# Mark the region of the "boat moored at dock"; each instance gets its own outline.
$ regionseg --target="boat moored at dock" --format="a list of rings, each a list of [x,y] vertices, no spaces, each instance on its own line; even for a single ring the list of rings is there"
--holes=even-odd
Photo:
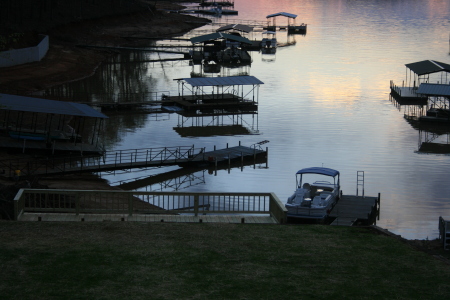
[[[327,168],[319,167],[312,167],[299,170],[296,174],[296,184],[297,188],[295,192],[289,197],[285,206],[288,211],[288,217],[311,219],[325,219],[330,213],[332,209],[338,200],[340,193],[340,175],[339,171]],[[326,180],[318,180],[311,183],[306,182],[308,178],[313,179],[328,179],[331,177],[333,182]]]

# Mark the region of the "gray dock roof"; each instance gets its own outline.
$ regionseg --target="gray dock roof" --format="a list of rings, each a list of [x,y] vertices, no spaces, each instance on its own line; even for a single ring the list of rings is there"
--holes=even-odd
[[[429,74],[439,72],[450,72],[450,65],[445,63],[440,62],[431,60],[426,60],[422,61],[408,64],[404,65],[419,76],[422,75]]]
[[[38,98],[5,94],[0,94],[0,110],[9,110],[26,112],[30,112],[54,114],[88,117],[99,118],[108,118],[107,116],[85,104],[71,102],[50,100]]]
[[[249,39],[235,35],[218,32],[210,34],[209,34],[191,38],[190,40],[192,44],[196,44],[204,42],[211,41],[219,39],[224,39],[229,40],[236,41],[241,43],[252,44],[252,43]]]
[[[442,84],[437,84],[421,83],[419,87],[416,92],[417,94],[421,94],[429,96],[450,96],[450,85]]]
[[[265,84],[254,76],[231,76],[229,77],[207,77],[187,78],[175,79],[178,80],[183,80],[192,86],[196,87],[199,86],[220,86],[243,85],[254,85]]]
[[[278,12],[280,13],[271,14],[267,16],[266,17],[266,18],[270,18],[278,16],[284,16],[290,18],[294,18],[294,20],[297,16],[297,15],[289,13],[283,12]]]
[[[231,24],[223,26],[216,30],[216,32],[220,32],[229,30],[233,29],[239,31],[248,33],[252,31],[253,29],[253,27],[247,25],[239,24]]]

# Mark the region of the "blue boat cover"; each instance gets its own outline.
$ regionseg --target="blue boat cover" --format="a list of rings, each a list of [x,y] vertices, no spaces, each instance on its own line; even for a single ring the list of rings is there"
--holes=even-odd
[[[310,168],[305,168],[300,170],[295,174],[318,174],[330,176],[334,177],[338,175],[339,175],[339,171],[334,170],[332,169],[321,167],[312,167]]]

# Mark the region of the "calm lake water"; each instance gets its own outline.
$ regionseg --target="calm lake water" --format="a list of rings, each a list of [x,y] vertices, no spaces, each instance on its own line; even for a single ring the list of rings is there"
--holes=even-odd
[[[169,190],[224,192],[275,192],[283,202],[295,189],[295,172],[303,167],[322,166],[341,171],[342,190],[346,194],[356,194],[357,171],[365,171],[365,195],[375,196],[381,192],[381,218],[376,224],[408,239],[438,238],[438,216],[450,216],[450,155],[418,154],[419,144],[424,137],[404,119],[404,107],[399,107],[390,100],[389,80],[401,85],[406,76],[405,64],[428,59],[449,63],[449,24],[450,2],[435,0],[393,0],[389,1],[369,0],[350,1],[338,0],[236,0],[234,9],[239,11],[239,16],[212,18],[219,23],[237,23],[239,19],[264,21],[266,15],[283,11],[298,15],[297,23],[308,23],[307,35],[288,36],[285,32],[278,32],[276,37],[281,42],[296,42],[291,46],[278,48],[276,54],[271,56],[252,51],[252,66],[233,69],[222,69],[220,75],[224,76],[248,73],[264,82],[260,89],[258,116],[244,115],[238,122],[257,134],[232,136],[182,137],[173,129],[179,125],[192,126],[199,122],[205,125],[216,122],[224,125],[237,123],[230,116],[219,119],[183,120],[176,114],[111,114],[106,124],[105,143],[109,150],[188,145],[207,148],[233,146],[241,142],[247,146],[268,139],[269,156],[268,164],[218,171],[216,175],[199,171],[183,182],[141,187],[145,190]],[[164,63],[132,62],[158,58],[179,57],[165,54],[125,53],[102,67],[92,78],[61,87],[68,90],[88,93],[94,98],[103,93],[150,92],[168,91],[176,95],[178,87],[173,78],[190,77],[192,71],[199,72],[185,62]],[[176,169],[168,168],[102,176],[112,183]],[[209,25],[189,33],[188,37],[200,35],[223,24]],[[435,142],[448,143],[448,133],[436,137]],[[286,19],[277,17],[277,25],[286,24]],[[255,32],[249,39],[260,38]]]

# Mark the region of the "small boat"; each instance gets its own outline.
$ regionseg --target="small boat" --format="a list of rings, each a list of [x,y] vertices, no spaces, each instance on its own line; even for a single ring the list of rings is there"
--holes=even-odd
[[[323,219],[327,218],[340,196],[340,175],[339,171],[327,168],[319,167],[300,169],[296,174],[296,184],[297,188],[293,195],[289,197],[285,206],[288,211],[287,213],[288,217],[311,219]],[[328,179],[332,178],[333,182],[326,180],[315,181],[312,183],[308,183],[306,179]]]
[[[426,115],[424,116],[419,117],[420,122],[421,121],[432,122],[442,122],[446,123],[450,122],[450,111],[449,109],[441,108],[435,108],[431,107],[426,113]]]
[[[44,141],[46,140],[46,136],[45,134],[35,133],[21,132],[13,131],[9,131],[8,133],[11,138],[16,139],[30,140],[39,141]]]

